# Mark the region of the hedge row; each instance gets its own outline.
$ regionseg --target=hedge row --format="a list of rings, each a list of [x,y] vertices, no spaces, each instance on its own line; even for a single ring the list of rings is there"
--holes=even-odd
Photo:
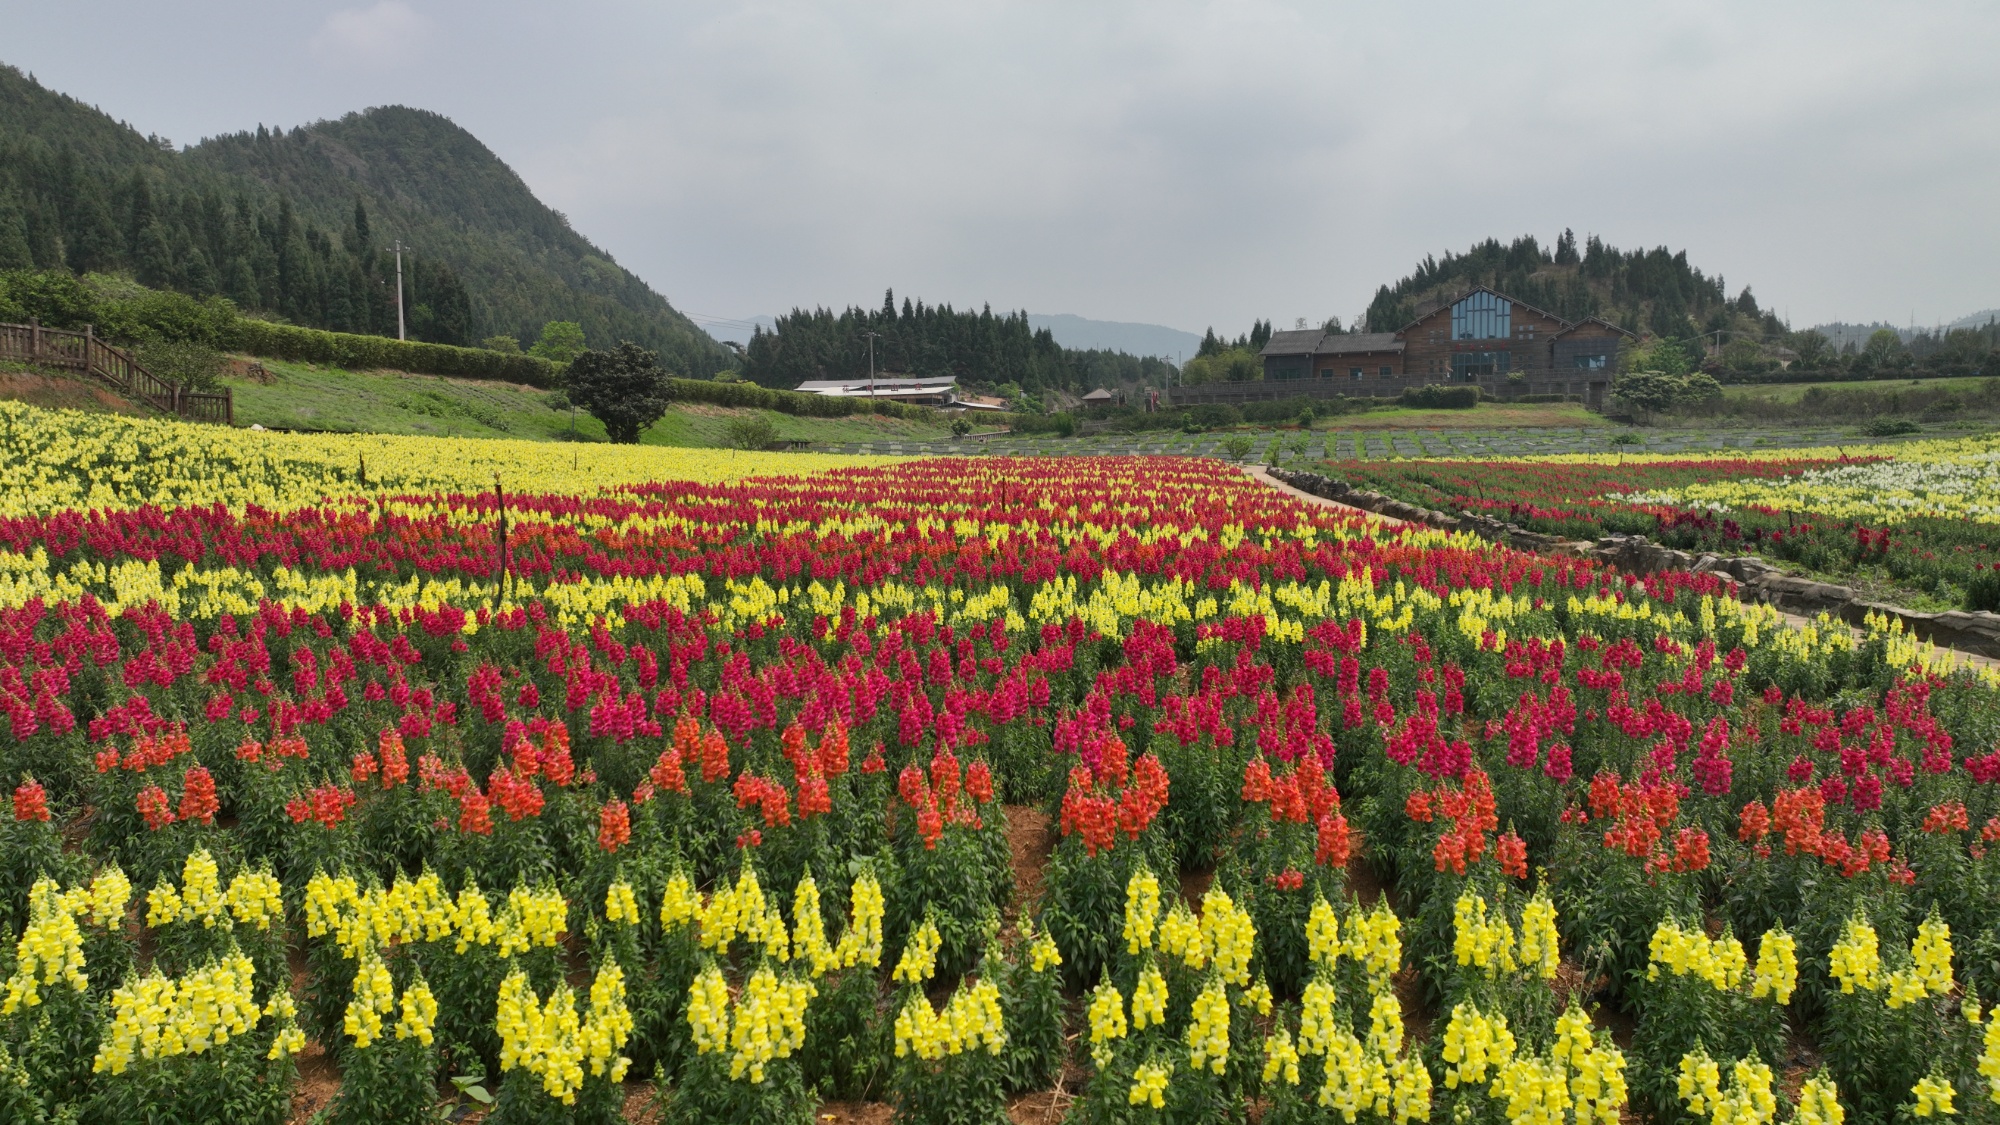
[[[318,363],[350,369],[391,369],[423,374],[509,381],[547,389],[561,386],[560,371],[554,364],[535,356],[321,330],[240,318],[225,332],[222,347],[263,357]]]

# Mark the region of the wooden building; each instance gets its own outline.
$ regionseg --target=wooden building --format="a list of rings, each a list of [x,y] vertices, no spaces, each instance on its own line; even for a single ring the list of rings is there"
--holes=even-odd
[[[1395,397],[1405,389],[1428,384],[1475,384],[1496,400],[1529,395],[1567,395],[1600,407],[1617,368],[1620,343],[1633,334],[1596,316],[1572,322],[1481,286],[1424,314],[1394,333],[1329,333],[1317,330],[1275,332],[1261,354],[1265,379],[1260,383],[1207,384],[1173,388],[1173,403],[1254,401],[1295,397]]]

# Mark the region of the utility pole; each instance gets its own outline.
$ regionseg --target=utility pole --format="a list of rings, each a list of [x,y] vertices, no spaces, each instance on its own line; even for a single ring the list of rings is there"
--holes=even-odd
[[[403,278],[401,256],[404,248],[398,239],[393,246],[396,257],[398,334],[398,341],[406,340],[405,325]]]
[[[879,337],[879,333],[872,331],[868,331],[862,334],[868,339],[869,355],[869,396],[872,402],[875,397],[875,379],[874,342]]]

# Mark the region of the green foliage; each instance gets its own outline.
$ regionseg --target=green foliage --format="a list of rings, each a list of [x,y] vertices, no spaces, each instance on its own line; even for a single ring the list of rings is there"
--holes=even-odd
[[[1699,372],[1678,374],[1652,370],[1639,370],[1625,373],[1612,383],[1612,394],[1637,409],[1653,412],[1661,412],[1718,398],[1722,393],[1721,386],[1710,376]]]
[[[1661,336],[1680,337],[1723,311],[1773,336],[1786,330],[1776,316],[1741,298],[1731,302],[1720,279],[1690,265],[1686,252],[1663,248],[1623,251],[1590,234],[1579,251],[1574,233],[1565,230],[1550,252],[1531,234],[1504,243],[1491,237],[1461,252],[1425,257],[1408,276],[1378,288],[1365,316],[1367,332],[1397,331],[1415,319],[1418,313],[1480,284],[1569,320],[1596,315],[1634,330],[1644,327]]]
[[[220,376],[225,366],[224,357],[214,349],[196,341],[173,341],[140,345],[137,356],[140,363],[156,377],[195,391],[212,392],[218,388]]]
[[[1200,355],[1186,362],[1181,372],[1182,382],[1188,385],[1223,382],[1245,382],[1260,381],[1263,377],[1262,361],[1254,350],[1244,347],[1227,349],[1212,354]]]
[[[611,352],[585,351],[565,369],[566,391],[571,401],[600,420],[614,442],[637,443],[640,433],[664,415],[671,400],[668,375],[659,365],[657,355],[627,341]]]
[[[585,336],[580,325],[572,321],[550,321],[543,325],[538,339],[529,349],[529,353],[557,365],[565,365],[573,361],[586,350]]]
[[[802,417],[841,417],[871,413],[883,416],[935,423],[940,415],[932,408],[883,400],[826,396],[766,388],[753,383],[679,379],[669,379],[669,391],[674,401],[697,402],[726,407],[765,409]]]
[[[222,346],[256,355],[311,362],[350,369],[385,369],[427,374],[494,379],[546,387],[557,382],[553,368],[540,358],[373,336],[364,336],[281,325],[239,318]]]
[[[1413,408],[1446,409],[1471,409],[1477,406],[1481,400],[1481,392],[1477,386],[1459,385],[1430,384],[1403,390],[1399,397],[1400,405]]]
[[[1024,312],[997,315],[989,308],[974,312],[904,300],[899,311],[890,292],[879,309],[848,308],[837,315],[829,309],[797,310],[779,318],[772,331],[755,330],[745,348],[744,377],[764,386],[789,388],[809,379],[863,377],[870,369],[870,333],[875,334],[873,356],[876,371],[952,377],[984,386],[1008,384],[1031,391],[1142,382],[1163,383],[1172,369],[1165,361],[1100,350],[1076,351],[1060,347],[1047,329],[1033,329]]]
[[[1223,441],[1223,448],[1233,461],[1242,461],[1251,452],[1254,442],[1252,438],[1245,434],[1233,434]]]
[[[953,419],[949,426],[950,431],[954,436],[963,437],[971,433],[973,426],[968,418],[962,414]]]
[[[232,302],[221,296],[198,298],[99,274],[80,279],[56,270],[0,273],[0,322],[23,323],[33,318],[47,327],[76,331],[88,325],[108,340],[140,344],[193,344],[205,349],[242,352],[269,358],[304,361],[352,369],[388,369],[427,374],[503,380],[545,387],[555,382],[553,365],[534,356],[300,327],[240,316]]]
[[[728,444],[733,448],[752,451],[767,449],[777,442],[776,429],[769,419],[760,413],[749,416],[731,419],[725,428],[725,434]]]
[[[1906,435],[1921,432],[1922,428],[1917,422],[1904,418],[1877,418],[1866,425],[1863,430],[1868,436],[1881,437]]]

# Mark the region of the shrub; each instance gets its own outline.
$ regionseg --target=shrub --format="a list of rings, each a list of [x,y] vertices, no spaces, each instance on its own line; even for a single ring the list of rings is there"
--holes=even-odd
[[[973,428],[971,421],[963,414],[951,420],[950,431],[954,436],[963,437],[969,434]]]
[[[206,392],[216,390],[225,361],[220,353],[202,343],[189,340],[144,344],[137,349],[139,362],[156,377],[192,390]]]
[[[1865,428],[1865,433],[1870,436],[1880,437],[1904,435],[1921,432],[1921,426],[1912,420],[1901,418],[1879,418],[1868,423]]]
[[[1253,439],[1245,434],[1233,434],[1223,442],[1223,449],[1232,459],[1241,462],[1251,451],[1254,444]]]
[[[1698,372],[1676,374],[1662,371],[1634,371],[1620,377],[1613,384],[1611,393],[1636,409],[1654,412],[1660,412],[1717,398],[1722,394],[1721,385],[1711,376]]]
[[[613,442],[637,443],[640,433],[664,415],[670,400],[667,374],[658,366],[657,355],[627,342],[610,352],[586,351],[575,359],[566,370],[567,391],[572,401],[603,422]]]
[[[770,419],[760,413],[732,419],[725,425],[725,441],[730,447],[750,451],[762,450],[770,447],[778,441],[776,428]]]
[[[1436,409],[1470,409],[1477,406],[1482,396],[1479,387],[1470,385],[1456,385],[1431,384],[1403,390],[1397,402],[1404,407]]]
[[[217,345],[226,349],[267,357],[317,363],[351,369],[390,369],[426,374],[510,381],[543,388],[556,386],[560,380],[554,365],[538,357],[305,328],[238,317]]]

